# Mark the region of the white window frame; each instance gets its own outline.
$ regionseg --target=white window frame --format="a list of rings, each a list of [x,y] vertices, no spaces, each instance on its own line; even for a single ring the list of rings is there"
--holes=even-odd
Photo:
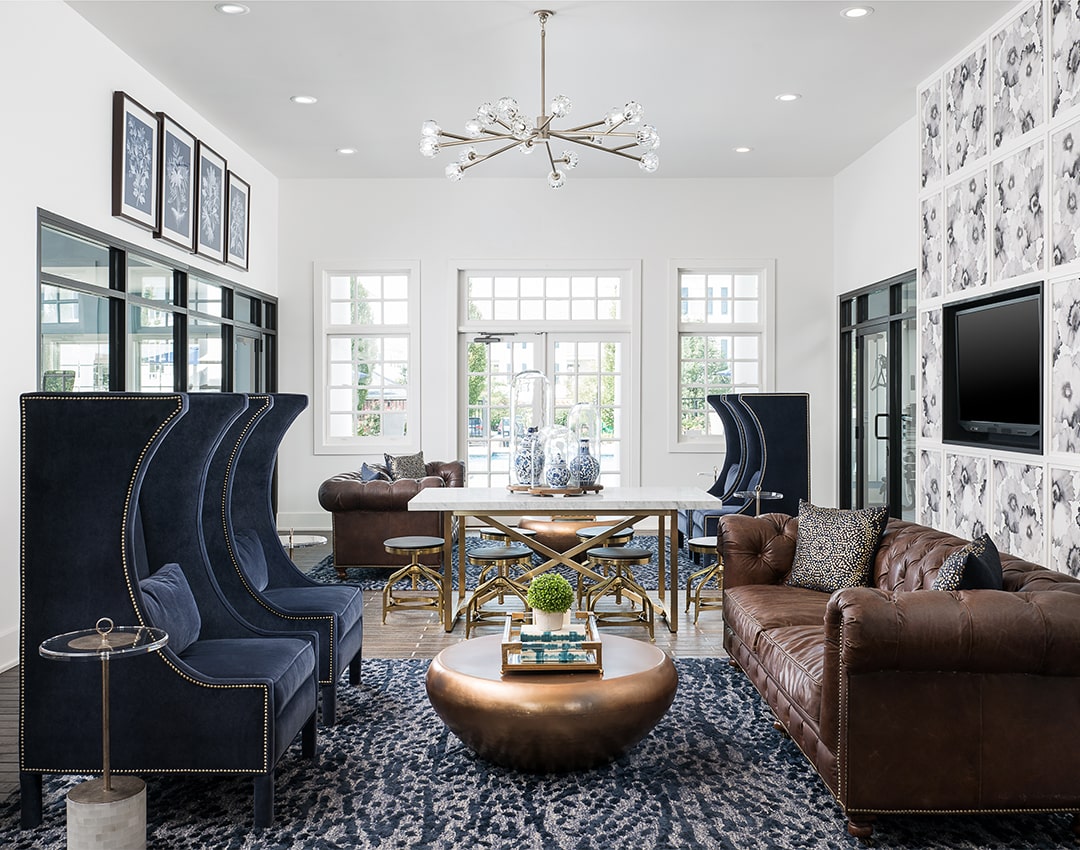
[[[416,260],[356,260],[352,261],[321,261],[314,264],[313,296],[314,340],[314,451],[315,455],[357,455],[391,453],[411,453],[420,451],[421,394],[420,325],[420,263]],[[406,389],[406,435],[402,437],[373,436],[331,437],[328,414],[329,362],[329,338],[342,335],[351,336],[388,336],[408,338],[408,367]],[[405,275],[408,279],[407,289],[408,295],[407,322],[402,324],[357,325],[331,324],[330,316],[329,279],[335,274],[362,275]]]
[[[623,487],[640,483],[641,425],[640,389],[641,355],[640,302],[641,298],[642,261],[638,259],[514,260],[456,260],[451,260],[449,274],[457,283],[458,336],[488,332],[493,334],[518,332],[545,334],[545,346],[560,335],[583,333],[581,321],[472,319],[468,318],[468,277],[478,275],[508,275],[531,276],[539,273],[549,277],[563,273],[569,276],[582,272],[601,276],[605,271],[624,280],[620,292],[620,318],[616,320],[589,320],[586,335],[607,333],[625,335],[620,341],[626,346],[624,374],[624,409],[627,414],[620,476]],[[468,431],[457,421],[459,412],[467,409],[467,389],[460,381],[457,387],[458,405],[454,415],[459,451],[467,451]],[[545,350],[544,358],[551,353]]]
[[[712,453],[726,445],[725,438],[719,435],[688,436],[683,434],[681,424],[681,341],[684,335],[757,335],[760,340],[760,392],[773,392],[775,384],[775,260],[766,258],[713,259],[693,258],[671,260],[669,268],[671,320],[670,368],[671,384],[669,394],[673,413],[669,421],[669,447],[672,452]],[[685,273],[720,274],[758,274],[761,281],[759,293],[759,321],[754,323],[716,322],[683,322],[681,275]]]

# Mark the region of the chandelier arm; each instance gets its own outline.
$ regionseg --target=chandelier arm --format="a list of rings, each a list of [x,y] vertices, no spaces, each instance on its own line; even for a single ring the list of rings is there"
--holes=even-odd
[[[462,171],[496,156],[502,153],[518,146],[519,142],[516,141],[490,153],[482,155],[478,155],[476,159],[470,162],[461,165]]]
[[[637,132],[624,132],[618,133],[612,132],[608,133],[598,134],[583,132],[576,132],[568,130],[559,131],[562,135],[583,139],[589,139],[600,134],[605,138],[636,138]]]
[[[551,148],[550,142],[546,141],[545,140],[544,145],[548,155],[552,170],[553,174],[558,172],[553,154]]]
[[[465,139],[458,141],[451,141],[441,142],[439,146],[447,148],[469,144],[478,143],[482,143],[513,138],[510,136],[499,136],[485,139]]]
[[[440,130],[440,135],[447,138],[452,139],[464,141],[472,141],[468,137],[443,130]],[[446,142],[447,145],[452,144],[451,142]]]
[[[606,148],[602,146],[577,138],[573,138],[557,132],[552,132],[551,136],[570,142],[600,151],[640,162],[642,157],[625,153],[619,149]]]
[[[605,122],[601,120],[587,124],[578,126],[578,127],[569,128],[562,132],[573,133],[603,125]]]

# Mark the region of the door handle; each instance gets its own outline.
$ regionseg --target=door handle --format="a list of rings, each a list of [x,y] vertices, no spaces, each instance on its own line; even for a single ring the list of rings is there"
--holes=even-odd
[[[879,433],[878,425],[880,420],[884,418],[888,422],[889,413],[881,413],[874,416],[874,435],[877,440],[888,440],[888,434],[884,435],[884,436]]]

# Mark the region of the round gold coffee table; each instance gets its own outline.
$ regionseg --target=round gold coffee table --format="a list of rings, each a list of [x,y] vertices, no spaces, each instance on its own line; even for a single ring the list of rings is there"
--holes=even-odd
[[[442,650],[432,661],[425,680],[430,704],[454,734],[486,761],[528,772],[541,773],[588,769],[612,760],[645,737],[669,709],[677,690],[678,676],[669,655],[648,642],[615,636],[603,636],[603,672],[575,672],[501,673],[501,635],[470,639]]]

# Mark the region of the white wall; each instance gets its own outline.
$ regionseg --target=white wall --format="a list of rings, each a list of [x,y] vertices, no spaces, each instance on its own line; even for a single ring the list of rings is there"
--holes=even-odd
[[[0,145],[3,190],[0,194],[0,254],[4,259],[4,310],[10,318],[1,341],[4,366],[0,376],[0,486],[3,492],[0,530],[0,670],[17,661],[19,612],[19,509],[20,505],[19,394],[37,389],[37,211],[39,207],[196,268],[202,268],[271,294],[277,291],[277,180],[147,73],[62,2],[0,2],[0,30],[4,35],[4,47],[0,54],[0,79],[8,80]],[[197,136],[209,142],[252,187],[250,271],[244,273],[199,259],[154,240],[148,232],[111,216],[111,153],[112,91],[122,89],[152,111],[164,110]]]
[[[834,180],[834,238],[835,294],[842,294],[914,269],[919,259],[917,204],[919,174],[916,120],[914,116],[837,175]]]
[[[634,174],[625,179],[589,180],[585,161],[563,190],[551,191],[539,171],[535,179],[470,178],[457,185],[443,180],[282,180],[280,187],[280,390],[312,393],[313,369],[312,308],[313,261],[411,259],[421,261],[422,402],[421,445],[427,458],[444,459],[457,455],[455,412],[456,337],[455,284],[449,274],[453,259],[638,259],[642,263],[641,402],[641,484],[703,486],[696,472],[712,468],[716,456],[668,451],[674,394],[673,286],[668,277],[671,258],[776,258],[776,390],[811,393],[812,497],[823,504],[835,504],[835,369],[832,207],[832,180],[666,180]],[[298,419],[284,440],[280,459],[279,525],[301,529],[329,528],[329,516],[317,503],[320,482],[340,471],[358,468],[363,457],[313,455],[313,417],[309,409]]]

